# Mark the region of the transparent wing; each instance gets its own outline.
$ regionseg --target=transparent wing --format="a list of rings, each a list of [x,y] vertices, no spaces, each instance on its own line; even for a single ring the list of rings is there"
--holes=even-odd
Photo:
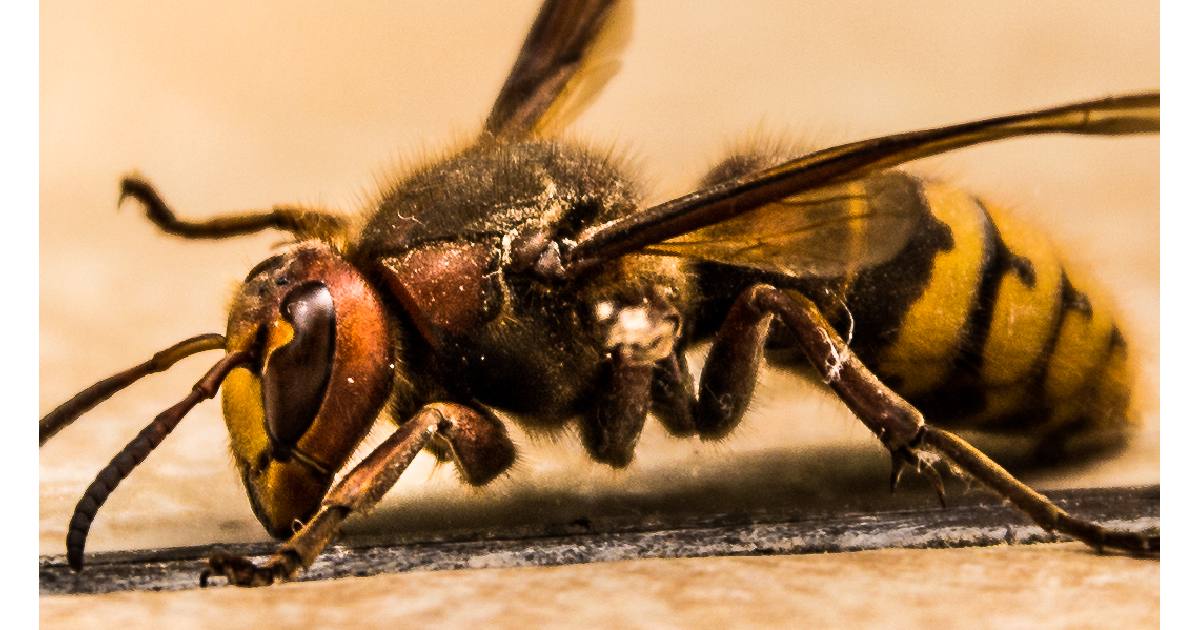
[[[700,190],[588,231],[563,255],[558,268],[542,264],[555,276],[572,276],[616,256],[642,249],[760,268],[775,264],[796,274],[822,273],[817,257],[836,264],[863,264],[884,258],[904,240],[884,233],[893,228],[903,235],[904,226],[911,218],[873,209],[861,219],[842,211],[838,229],[860,235],[850,241],[880,248],[881,252],[830,252],[840,240],[832,227],[819,228],[821,208],[805,202],[810,196],[902,163],[977,144],[1021,136],[1055,133],[1118,135],[1159,132],[1159,93],[1153,92],[1107,98],[967,123],[876,138],[833,147]],[[797,247],[814,247],[814,255],[790,251]],[[786,259],[778,264],[766,260],[773,255]]]
[[[589,105],[620,67],[619,55],[628,41],[632,26],[632,8],[629,0],[547,0],[541,8],[487,119],[485,130],[498,137],[513,138],[535,133],[551,135],[561,130]]]
[[[898,172],[876,174],[867,178],[800,193],[755,207],[730,219],[645,248],[644,252],[704,260],[752,268],[793,277],[834,277],[892,259],[908,242],[919,221],[928,211],[914,180]]]

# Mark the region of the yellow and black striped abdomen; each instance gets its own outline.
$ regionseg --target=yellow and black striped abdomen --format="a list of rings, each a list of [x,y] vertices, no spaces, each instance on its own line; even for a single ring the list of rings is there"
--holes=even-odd
[[[827,305],[830,317],[845,331],[854,320],[852,348],[885,380],[938,424],[1000,432],[1018,431],[1043,441],[1051,449],[1087,443],[1088,448],[1120,445],[1127,428],[1129,392],[1125,345],[1108,303],[1101,300],[1084,278],[1066,269],[1046,235],[1020,223],[1001,209],[946,184],[923,181],[899,172],[875,178],[875,186],[887,185],[892,204],[901,188],[909,203],[924,205],[923,222],[903,251],[892,260],[842,280],[837,292],[845,304]]]

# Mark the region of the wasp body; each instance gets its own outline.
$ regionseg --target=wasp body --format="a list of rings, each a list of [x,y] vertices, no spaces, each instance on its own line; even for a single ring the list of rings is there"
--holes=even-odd
[[[850,348],[884,381],[939,425],[1022,435],[1037,446],[1027,456],[1035,464],[1114,449],[1124,444],[1132,427],[1126,413],[1130,396],[1126,345],[1104,293],[1086,290],[1088,277],[1069,270],[1057,249],[1043,233],[1019,222],[1005,210],[951,185],[894,171],[883,173],[797,201],[819,207],[824,217],[853,217],[903,206],[921,217],[904,248],[888,261],[862,271],[823,279],[792,280],[720,265],[701,266],[701,286],[710,316],[699,317],[713,327],[740,289],[767,279],[800,292],[820,305],[825,318],[850,338]],[[703,183],[707,185],[783,159],[743,153],[716,166]],[[852,221],[830,248],[846,249],[865,239]],[[787,348],[785,337],[772,345]]]
[[[892,482],[911,466],[942,491],[928,452],[1003,494],[1045,528],[1141,553],[1156,548],[1157,538],[1104,528],[1072,518],[938,424],[1036,433],[1042,459],[1084,445],[1101,448],[1119,445],[1128,428],[1124,344],[1108,308],[1063,265],[1047,241],[966,192],[892,170],[905,162],[984,142],[1043,133],[1116,135],[1158,131],[1158,95],[1153,93],[1115,97],[852,143],[806,154],[745,153],[718,163],[692,194],[649,206],[627,167],[611,156],[561,138],[560,131],[612,74],[611,59],[629,9],[623,3],[546,1],[478,138],[465,148],[416,169],[386,186],[360,223],[324,211],[284,206],[197,221],[181,220],[145,179],[123,180],[120,198],[139,201],[157,227],[186,238],[225,238],[271,228],[290,232],[297,242],[254,267],[237,290],[224,335],[203,335],[174,345],[147,362],[95,384],[41,420],[42,443],[89,409],[134,381],[199,351],[222,349],[226,352],[184,400],[163,412],[98,475],[77,507],[68,532],[68,560],[78,570],[92,519],[112,491],[197,403],[220,392],[233,455],[256,516],[270,533],[287,541],[265,567],[238,557],[214,555],[207,570],[244,586],[291,578],[333,540],[346,516],[371,508],[423,448],[453,460],[465,483],[485,485],[509,469],[517,454],[498,411],[531,428],[559,428],[575,421],[591,458],[614,467],[627,466],[651,412],[674,434],[719,439],[737,427],[751,401],[760,365],[768,358],[814,371],[882,442],[893,458]],[[381,413],[396,423],[396,432],[338,480],[336,476]],[[684,351],[707,339],[713,342],[697,387],[692,383]],[[795,349],[791,357],[767,351],[775,346]]]

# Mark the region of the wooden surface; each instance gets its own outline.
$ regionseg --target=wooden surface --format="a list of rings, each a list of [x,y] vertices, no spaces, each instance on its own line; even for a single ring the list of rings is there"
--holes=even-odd
[[[192,1],[164,5],[133,1],[91,4],[56,0],[41,3],[40,409],[47,411],[85,385],[190,334],[222,329],[231,288],[279,240],[276,234],[216,243],[188,243],[156,233],[133,208],[114,210],[118,177],[138,168],[189,216],[282,202],[316,203],[352,212],[377,189],[377,179],[475,133],[537,3],[385,3],[353,5]],[[737,3],[656,1],[638,4],[633,40],[620,75],[571,133],[632,157],[654,200],[685,192],[726,147],[756,131],[819,145],[1158,86],[1158,4],[1120,1],[843,3],[830,0]],[[304,620],[372,615],[394,621],[410,613],[461,623],[525,600],[554,607],[535,614],[596,623],[629,618],[666,627],[676,619],[715,623],[733,618],[796,623],[852,614],[857,621],[980,619],[978,590],[993,595],[1006,626],[1114,625],[1156,617],[1157,565],[1051,549],[843,554],[827,557],[649,561],[613,565],[409,575],[287,587],[277,596],[234,591],[42,599],[46,627],[81,625],[93,613],[112,625],[225,618]],[[726,442],[675,441],[650,422],[631,469],[619,473],[589,464],[572,432],[558,438],[518,435],[520,467],[484,491],[463,489],[450,469],[421,458],[373,517],[351,521],[354,534],[461,527],[596,513],[629,515],[648,510],[716,510],[777,503],[820,505],[829,495],[852,496],[886,509],[886,458],[857,422],[820,389],[789,376],[767,371],[749,420]],[[1158,139],[1039,138],[974,149],[913,165],[915,172],[952,179],[1047,229],[1073,261],[1102,280],[1119,306],[1140,392],[1135,417],[1142,427],[1128,453],[1112,461],[1026,476],[1042,487],[1120,486],[1158,483]],[[200,406],[113,496],[94,524],[89,551],[265,542],[230,461],[217,404]],[[71,509],[96,471],[156,413],[180,398],[205,367],[194,359],[107,402],[40,452],[40,554],[60,554]],[[895,615],[890,596],[908,596],[905,616]],[[469,605],[447,605],[472,592],[482,594]],[[913,568],[902,579],[887,571],[892,564]],[[1012,591],[1040,580],[1054,588]]]
[[[311,581],[402,572],[582,564],[646,558],[838,553],[887,548],[928,549],[1028,544],[1064,540],[1013,513],[1011,506],[989,493],[972,493],[943,508],[926,495],[905,497],[882,511],[796,509],[712,515],[668,516],[647,514],[621,519],[579,520],[569,523],[537,523],[518,528],[364,536],[345,536],[316,560],[296,581]],[[160,591],[198,588],[198,577],[213,549],[208,546],[92,553],[82,573],[69,569],[63,556],[43,556],[38,570],[42,595],[99,593],[144,590]],[[1057,491],[1048,495],[1056,504],[1075,516],[1112,527],[1157,536],[1159,529],[1159,487]],[[224,546],[222,552],[240,555],[263,564],[275,549],[274,543]],[[208,582],[209,589],[226,585],[223,576]]]
[[[239,627],[463,627],[516,628],[557,627],[588,628],[860,627],[913,628],[1154,628],[1158,626],[1158,562],[1094,554],[1080,544],[1064,544],[948,550],[887,550],[827,555],[641,560],[578,566],[413,573],[280,586],[265,590],[226,589],[167,593],[117,593],[79,598],[67,596],[44,597],[41,608],[42,627],[151,627],[168,621],[172,628],[224,628],[235,618]]]

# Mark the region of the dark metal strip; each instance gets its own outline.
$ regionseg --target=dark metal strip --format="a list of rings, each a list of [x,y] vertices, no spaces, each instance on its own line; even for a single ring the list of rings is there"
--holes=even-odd
[[[306,581],[422,570],[541,566],[651,558],[822,553],[887,548],[947,548],[1047,542],[1064,539],[1047,533],[1000,501],[984,494],[957,498],[958,504],[942,510],[925,501],[919,507],[879,512],[845,511],[805,512],[799,509],[769,513],[733,514],[666,521],[656,519],[606,523],[579,522],[535,528],[456,532],[397,542],[348,539],[328,549],[297,581]],[[39,562],[40,593],[44,595],[142,590],[181,590],[195,587],[211,546],[91,554],[84,572],[76,574],[67,567],[64,556],[42,556]],[[1051,491],[1045,494],[1075,516],[1138,532],[1159,528],[1159,487]],[[223,550],[264,560],[276,547],[271,543],[226,546]]]

